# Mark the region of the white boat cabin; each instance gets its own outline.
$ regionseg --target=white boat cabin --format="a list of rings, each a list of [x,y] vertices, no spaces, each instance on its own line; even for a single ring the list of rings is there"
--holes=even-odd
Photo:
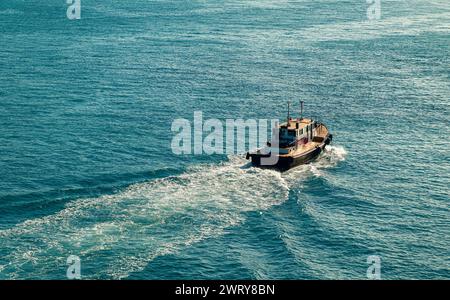
[[[317,122],[311,119],[303,118],[289,118],[286,122],[279,125],[279,144],[280,148],[296,148],[300,146],[308,143],[313,140],[316,135],[316,131],[319,126]]]

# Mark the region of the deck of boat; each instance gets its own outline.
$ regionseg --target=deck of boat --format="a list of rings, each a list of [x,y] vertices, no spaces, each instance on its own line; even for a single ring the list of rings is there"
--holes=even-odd
[[[322,124],[320,124],[316,129],[316,135],[313,139],[313,141],[309,142],[298,147],[297,149],[286,154],[280,154],[279,157],[291,157],[300,156],[314,149],[323,143],[325,139],[328,134],[328,129]]]

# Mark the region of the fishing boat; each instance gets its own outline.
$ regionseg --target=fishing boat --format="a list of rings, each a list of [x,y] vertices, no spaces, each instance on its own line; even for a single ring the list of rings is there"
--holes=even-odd
[[[288,114],[286,122],[280,124],[276,127],[278,139],[274,140],[272,135],[272,141],[267,143],[265,147],[253,151],[247,152],[246,158],[251,160],[253,166],[277,169],[281,171],[286,171],[296,166],[309,163],[315,159],[324,151],[325,147],[331,143],[333,137],[325,125],[312,118],[303,118],[303,101],[300,101],[301,109],[300,118],[291,118],[289,111],[290,105],[288,102]]]

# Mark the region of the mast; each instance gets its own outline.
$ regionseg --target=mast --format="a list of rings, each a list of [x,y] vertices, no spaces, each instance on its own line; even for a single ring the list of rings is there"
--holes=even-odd
[[[288,126],[289,126],[290,114],[290,101],[288,101],[288,103],[286,104],[288,104],[287,119]]]
[[[301,101],[300,99],[300,119],[303,119],[303,111],[304,101]]]

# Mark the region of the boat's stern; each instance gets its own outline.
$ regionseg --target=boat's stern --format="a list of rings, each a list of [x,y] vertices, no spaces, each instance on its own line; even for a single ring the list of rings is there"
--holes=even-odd
[[[270,153],[267,154],[263,153],[259,150],[251,152],[247,152],[246,157],[247,160],[251,160],[252,165],[254,166],[261,167],[261,159],[264,158],[270,157]]]
[[[271,157],[271,153],[264,153],[258,152],[254,151],[256,152],[247,152],[246,157],[249,160],[251,160],[252,165],[256,167],[267,168],[272,169],[276,169],[280,171],[284,171],[289,169],[292,165],[294,161],[295,160],[291,157],[282,156],[278,155],[277,156],[273,164],[267,163],[263,164],[262,162],[263,158],[267,158]],[[268,161],[270,161],[269,158]]]

